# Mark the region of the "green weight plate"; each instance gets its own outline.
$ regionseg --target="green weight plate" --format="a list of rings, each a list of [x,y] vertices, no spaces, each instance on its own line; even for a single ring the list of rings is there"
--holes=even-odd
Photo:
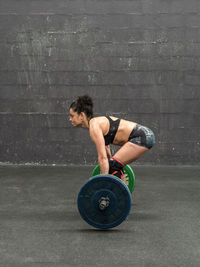
[[[123,169],[126,179],[126,183],[131,193],[133,192],[135,185],[135,177],[134,173],[132,169],[129,165],[126,165]]]
[[[92,177],[93,177],[100,174],[100,169],[99,165],[96,165],[92,172]]]
[[[126,180],[126,184],[128,187],[131,193],[133,192],[135,185],[135,177],[134,173],[132,169],[129,165],[126,165],[123,169],[125,176]],[[97,166],[93,169],[92,176],[93,177],[100,174],[100,169],[99,165],[95,165]]]

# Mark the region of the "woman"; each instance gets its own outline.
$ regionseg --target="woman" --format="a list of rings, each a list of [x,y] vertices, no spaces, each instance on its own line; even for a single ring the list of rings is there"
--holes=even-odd
[[[123,177],[123,167],[127,164],[131,163],[139,158],[146,152],[151,149],[155,142],[155,137],[152,131],[146,127],[140,125],[135,122],[133,122],[111,116],[107,116],[93,117],[93,103],[91,97],[86,95],[82,96],[79,96],[77,100],[72,103],[70,107],[70,121],[74,127],[80,127],[89,129],[90,136],[93,142],[95,143],[98,155],[98,161],[100,168],[102,174],[111,174],[115,175],[120,178]],[[115,154],[113,158],[110,149],[110,144],[117,145],[121,147]]]

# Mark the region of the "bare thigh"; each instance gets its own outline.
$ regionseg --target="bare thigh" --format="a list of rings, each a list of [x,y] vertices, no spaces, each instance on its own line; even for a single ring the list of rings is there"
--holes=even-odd
[[[148,151],[150,149],[131,143],[132,142],[128,142],[122,146],[115,154],[114,157],[119,160],[126,165],[136,160],[141,157],[144,153]]]

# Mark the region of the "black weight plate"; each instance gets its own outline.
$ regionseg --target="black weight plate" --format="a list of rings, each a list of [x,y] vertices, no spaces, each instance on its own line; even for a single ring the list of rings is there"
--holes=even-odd
[[[99,175],[89,179],[83,186],[80,191],[78,197],[78,209],[82,217],[86,222],[94,227],[102,229],[112,228],[115,227],[123,222],[129,214],[131,206],[131,195],[127,186],[119,179],[111,175]],[[99,207],[99,201],[103,198],[109,199],[109,205],[103,211]]]

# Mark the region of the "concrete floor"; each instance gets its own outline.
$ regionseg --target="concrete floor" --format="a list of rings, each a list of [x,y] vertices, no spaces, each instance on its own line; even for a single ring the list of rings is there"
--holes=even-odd
[[[0,166],[0,267],[13,266],[49,266],[96,266],[118,266],[122,267],[127,266],[153,266],[182,266],[200,266],[200,167],[134,167],[136,178],[136,186],[133,195],[133,205],[128,219],[116,228],[104,231],[93,228],[82,220],[77,209],[76,200],[80,188],[90,175],[93,167],[58,167]]]

